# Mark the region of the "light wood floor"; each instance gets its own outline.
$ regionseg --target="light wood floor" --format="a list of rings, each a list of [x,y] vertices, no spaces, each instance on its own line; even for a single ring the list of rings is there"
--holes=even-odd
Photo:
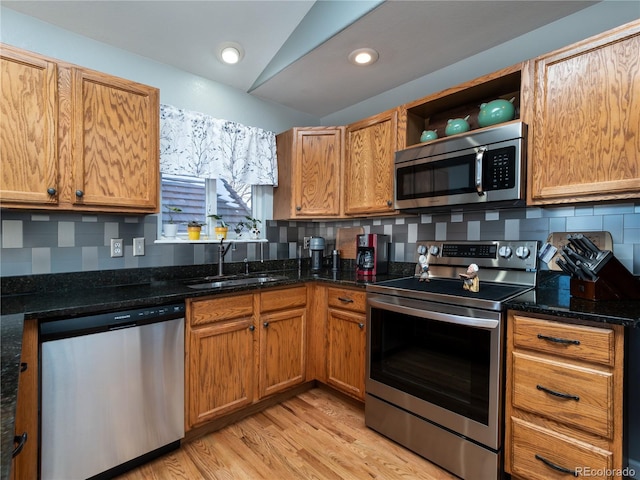
[[[170,453],[118,478],[119,480],[180,479],[222,479],[226,480],[283,479],[308,479],[357,480],[370,479],[451,480],[456,478],[415,454],[370,430],[364,424],[364,411],[356,405],[339,397],[324,389],[315,388],[227,427],[183,445],[180,449]]]

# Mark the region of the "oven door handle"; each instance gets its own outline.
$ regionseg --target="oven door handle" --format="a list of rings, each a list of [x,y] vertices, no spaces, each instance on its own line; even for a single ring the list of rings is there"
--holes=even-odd
[[[368,302],[370,306],[386,310],[431,320],[466,326],[482,329],[493,329],[497,328],[499,324],[499,320],[476,318],[458,315],[417,309],[389,302],[376,298],[370,298]]]

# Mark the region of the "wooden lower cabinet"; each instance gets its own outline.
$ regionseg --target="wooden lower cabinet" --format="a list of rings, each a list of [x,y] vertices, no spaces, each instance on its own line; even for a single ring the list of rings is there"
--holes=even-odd
[[[21,437],[26,433],[26,440],[20,453],[13,458],[10,478],[17,480],[29,480],[38,478],[38,446],[39,442],[38,435],[39,430],[38,415],[39,385],[38,362],[38,321],[34,319],[24,321],[21,361],[22,366],[18,384],[18,390],[15,423],[15,437]]]
[[[186,431],[213,419],[251,404],[254,398],[255,365],[255,346],[257,315],[255,315],[253,294],[235,295],[237,296],[187,301],[185,381],[186,385]]]
[[[505,469],[515,479],[550,480],[576,476],[606,479],[620,478],[615,472],[623,469],[623,378],[624,328],[616,325],[587,325],[568,319],[514,312],[509,312],[507,330],[507,357],[505,459]]]
[[[306,364],[306,286],[282,290],[268,291],[260,294],[261,300],[259,363],[259,399],[288,389],[305,381]]]
[[[327,372],[326,383],[351,396],[363,401],[365,393],[366,333],[366,293],[361,290],[328,287],[327,292],[327,300],[328,304],[326,330],[326,366]]]
[[[186,431],[200,426],[212,420],[248,406],[268,396],[285,390],[306,380],[306,286],[273,290],[260,293],[235,294],[187,300],[185,381],[186,385]]]

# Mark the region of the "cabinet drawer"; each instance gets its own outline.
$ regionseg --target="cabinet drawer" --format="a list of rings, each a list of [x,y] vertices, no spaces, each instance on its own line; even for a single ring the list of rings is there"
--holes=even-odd
[[[511,475],[532,480],[563,480],[571,476],[584,476],[596,479],[612,479],[613,453],[554,432],[515,417],[510,417],[513,440],[510,444],[511,452]],[[561,471],[562,468],[578,473],[576,475]]]
[[[298,307],[302,307],[306,306],[306,286],[300,286],[291,288],[275,290],[263,292],[260,295],[260,309],[261,313],[278,310],[288,309]]]
[[[244,294],[246,295],[233,296],[194,301],[192,302],[189,317],[191,326],[202,325],[221,321],[245,317],[253,315],[253,294]]]
[[[331,307],[354,311],[364,313],[366,308],[366,292],[340,288],[328,288],[328,306]]]
[[[513,352],[513,383],[512,402],[515,407],[545,416],[576,428],[608,438],[612,438],[613,430],[613,374],[609,372],[577,366],[520,353]]]
[[[612,366],[614,362],[615,335],[612,329],[573,325],[515,315],[511,318],[514,323],[513,328],[514,346],[533,349],[569,358]]]

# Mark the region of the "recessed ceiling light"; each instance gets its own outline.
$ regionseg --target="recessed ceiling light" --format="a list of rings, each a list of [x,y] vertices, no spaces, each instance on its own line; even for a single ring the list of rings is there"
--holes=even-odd
[[[378,60],[379,56],[378,52],[376,50],[369,48],[361,48],[355,50],[350,53],[348,57],[350,62],[355,65],[362,66],[370,65],[374,63]]]
[[[217,55],[219,60],[224,63],[230,65],[235,64],[241,61],[244,55],[244,51],[240,45],[234,42],[225,42],[218,46]]]

